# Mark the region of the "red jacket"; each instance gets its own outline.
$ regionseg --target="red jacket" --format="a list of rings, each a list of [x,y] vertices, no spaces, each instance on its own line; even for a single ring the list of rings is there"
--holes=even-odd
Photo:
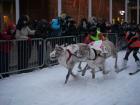
[[[9,53],[10,53],[12,44],[10,43],[12,42],[8,41],[13,39],[12,36],[13,35],[8,35],[7,32],[6,28],[1,34],[0,32],[0,52]]]
[[[135,36],[133,36],[130,38],[129,39],[130,32],[127,32],[125,38],[128,43],[133,43],[128,46],[130,48],[140,48],[140,42],[139,37],[140,37],[138,33],[135,32],[134,35]]]

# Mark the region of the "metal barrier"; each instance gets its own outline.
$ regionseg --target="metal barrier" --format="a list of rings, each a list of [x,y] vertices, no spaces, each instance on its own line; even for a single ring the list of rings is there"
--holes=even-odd
[[[35,68],[40,67],[44,65],[44,40],[42,39],[32,39],[30,40],[12,40],[8,41],[0,40],[0,74],[12,73],[14,72],[23,71]]]

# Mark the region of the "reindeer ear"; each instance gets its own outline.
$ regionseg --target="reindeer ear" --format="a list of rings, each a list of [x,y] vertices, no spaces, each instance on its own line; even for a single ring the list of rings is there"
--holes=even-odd
[[[61,47],[65,47],[64,43],[62,46],[61,44]]]
[[[57,45],[56,43],[55,48],[59,47],[58,43]]]
[[[68,43],[65,43],[65,47],[68,46]]]

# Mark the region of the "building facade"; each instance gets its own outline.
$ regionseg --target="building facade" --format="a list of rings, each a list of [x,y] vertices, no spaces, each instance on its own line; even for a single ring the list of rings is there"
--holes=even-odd
[[[140,0],[41,0],[37,1],[33,0],[0,0],[0,22],[3,23],[9,21],[7,20],[11,20],[15,22],[16,23],[17,22],[20,15],[28,14],[29,15],[31,19],[40,19],[44,18],[48,20],[49,21],[53,18],[57,17],[58,16],[62,13],[64,12],[68,15],[74,17],[75,20],[78,21],[82,18],[88,18],[94,16],[100,19],[108,21],[112,23],[113,21],[117,19],[119,21],[133,22],[139,24],[140,18]]]

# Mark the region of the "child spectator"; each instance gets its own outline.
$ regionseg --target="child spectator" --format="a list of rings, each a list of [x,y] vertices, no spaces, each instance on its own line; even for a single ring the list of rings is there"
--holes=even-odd
[[[29,16],[27,15],[23,15],[25,16],[21,16],[18,21],[18,23],[16,27],[16,39],[20,39],[18,41],[18,69],[21,70],[19,69],[24,69],[28,67],[28,61],[31,55],[31,42],[30,44],[31,40],[30,42],[31,38],[27,35],[33,35],[35,34],[35,30],[31,30],[28,25],[29,23]]]

